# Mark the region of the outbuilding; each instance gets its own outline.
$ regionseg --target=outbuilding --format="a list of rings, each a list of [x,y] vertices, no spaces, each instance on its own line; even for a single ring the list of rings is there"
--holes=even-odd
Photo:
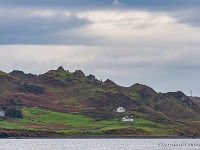
[[[131,116],[126,116],[122,118],[122,121],[126,121],[125,122],[129,121],[133,121],[133,117]]]
[[[5,112],[4,111],[0,111],[0,116],[5,116]]]
[[[125,108],[123,107],[119,107],[118,109],[117,107],[117,112],[121,112],[121,113],[125,112]]]

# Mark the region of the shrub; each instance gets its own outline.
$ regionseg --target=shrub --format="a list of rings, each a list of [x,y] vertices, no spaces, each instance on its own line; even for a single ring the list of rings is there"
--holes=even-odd
[[[15,118],[23,118],[23,114],[21,110],[17,108],[13,107],[10,107],[5,110],[5,115],[6,117]]]

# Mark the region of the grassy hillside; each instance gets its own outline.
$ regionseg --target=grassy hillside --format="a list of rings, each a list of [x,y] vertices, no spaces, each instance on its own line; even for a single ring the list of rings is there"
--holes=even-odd
[[[31,108],[24,107],[22,110],[24,115],[24,119],[12,119],[4,120],[0,121],[0,128],[7,129],[16,129],[38,131],[42,130],[52,131],[56,132],[61,133],[62,136],[67,135],[100,135],[98,136],[105,135],[112,135],[121,136],[119,135],[128,136],[132,135],[143,136],[176,136],[178,133],[174,127],[165,126],[159,123],[154,122],[146,119],[140,118],[134,118],[134,121],[130,123],[122,122],[121,117],[110,120],[95,121],[91,118],[86,116],[75,113],[64,113],[46,110],[44,110],[37,108]]]
[[[80,135],[135,135],[139,136],[143,135],[148,136],[164,136],[195,135],[199,135],[199,129],[200,111],[199,104],[190,98],[180,91],[176,92],[162,93],[158,93],[148,86],[137,83],[129,87],[123,87],[118,85],[109,79],[104,82],[95,78],[93,75],[86,76],[81,70],[77,70],[71,73],[60,66],[57,70],[52,70],[40,75],[27,74],[22,71],[15,70],[8,74],[0,71],[0,104],[1,108],[14,107],[18,107],[22,109],[24,115],[24,119],[12,119],[3,117],[0,123],[1,133],[8,133],[10,132],[17,136],[41,136]],[[132,116],[136,119],[131,123],[125,123],[120,120],[125,116]],[[116,112],[117,107],[124,107],[127,111],[121,114]]]

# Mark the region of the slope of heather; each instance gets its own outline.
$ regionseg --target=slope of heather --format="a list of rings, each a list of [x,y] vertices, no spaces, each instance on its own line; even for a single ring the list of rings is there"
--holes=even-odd
[[[90,75],[86,76],[80,69],[73,72],[66,71],[63,67],[60,67],[56,70],[52,70],[40,75],[27,74],[22,71],[15,70],[8,74],[0,71],[0,104],[2,107],[31,107],[31,108],[35,107],[40,109],[65,113],[74,113],[82,115],[91,119],[94,121],[111,121],[116,119],[119,120],[126,115],[130,115],[136,118],[140,118],[162,124],[163,126],[162,131],[170,125],[170,129],[174,130],[176,134],[180,134],[191,135],[189,127],[193,122],[197,123],[200,118],[200,112],[199,105],[188,97],[182,91],[165,93],[158,93],[148,86],[137,83],[129,87],[123,87],[118,85],[109,79],[104,82],[96,79],[94,75]],[[129,132],[129,136],[134,131],[123,128],[123,130],[113,130],[108,133],[125,133]],[[126,109],[126,113],[118,114],[115,110],[119,107],[123,107]],[[197,134],[198,125],[196,125],[193,130]]]

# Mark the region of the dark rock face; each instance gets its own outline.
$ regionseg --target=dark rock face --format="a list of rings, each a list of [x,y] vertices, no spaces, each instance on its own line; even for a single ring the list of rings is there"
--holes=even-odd
[[[90,74],[90,75],[86,77],[91,80],[95,80],[96,79],[95,76]]]
[[[104,82],[107,84],[114,85],[118,85],[116,83],[109,79],[108,79]]]
[[[164,97],[169,98],[175,98],[179,100],[183,103],[187,105],[188,107],[192,108],[196,108],[197,106],[193,103],[191,99],[186,96],[183,92],[179,91],[177,92],[169,92],[164,94],[163,93]]]
[[[137,83],[135,84],[134,85],[130,87],[130,90],[136,93],[138,93],[138,95],[139,95],[141,99],[149,99],[149,98],[157,96],[157,92],[155,91],[151,88],[147,86],[142,84]]]
[[[148,88],[143,88],[138,90],[137,91],[137,92],[140,97],[141,98],[147,100],[155,98],[157,95],[158,94],[154,91]]]
[[[8,74],[13,75],[24,75],[26,74],[22,71],[16,70],[14,70],[10,73]]]
[[[22,76],[28,78],[33,78],[37,76],[38,75],[30,74],[32,73],[26,74],[22,71],[16,70],[15,70],[10,73],[9,74],[13,76]]]
[[[184,96],[186,96],[183,92],[179,91],[175,92],[172,92],[164,93],[164,96],[169,98],[172,97],[179,99],[180,99]]]
[[[85,77],[85,75],[81,70],[77,70],[73,73],[75,76],[76,77]]]
[[[29,92],[27,93],[41,94],[42,94],[46,91],[44,91],[44,87],[39,86],[35,85],[27,84],[21,84],[16,88],[20,91],[25,93]]]
[[[57,71],[65,71],[63,67],[61,66],[59,67],[58,67]]]

